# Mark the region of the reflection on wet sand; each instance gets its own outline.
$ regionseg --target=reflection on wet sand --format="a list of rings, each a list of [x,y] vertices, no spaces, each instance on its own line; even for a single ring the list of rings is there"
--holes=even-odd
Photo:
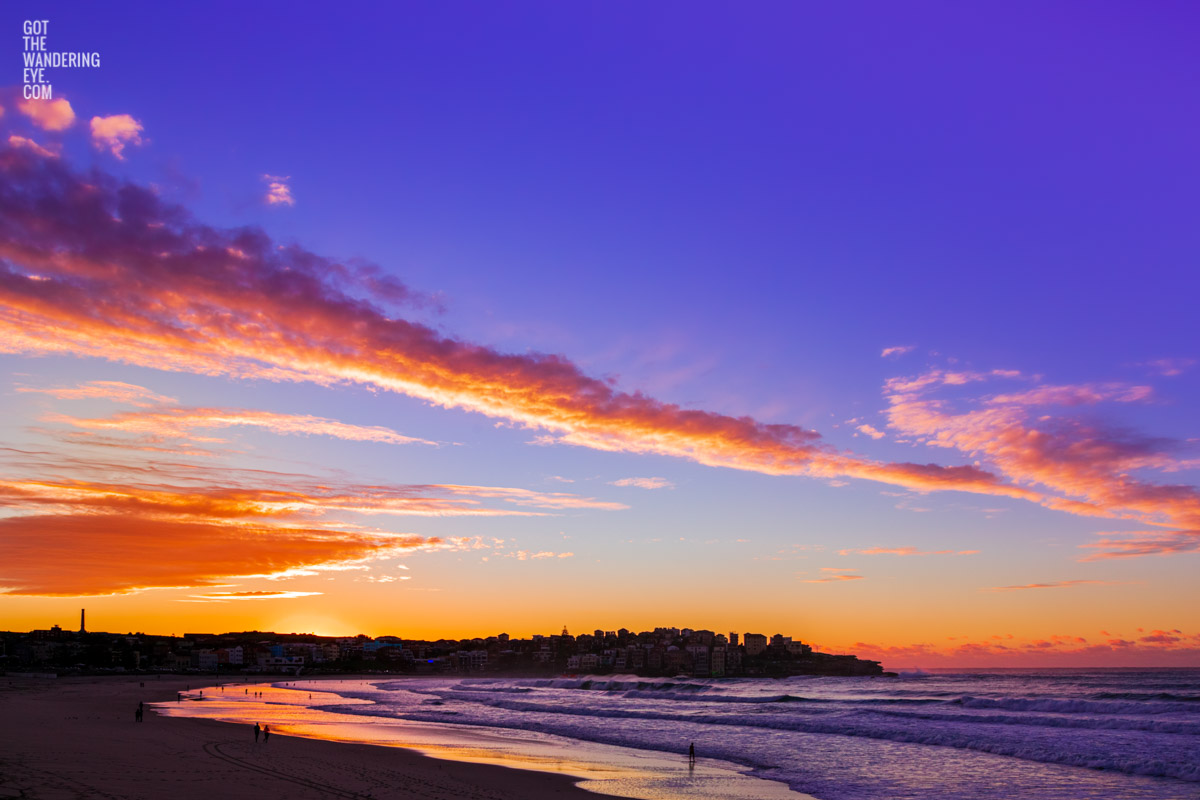
[[[709,800],[801,800],[809,796],[790,791],[784,784],[747,776],[737,764],[702,758],[690,765],[685,752],[679,756],[586,742],[530,731],[422,722],[337,712],[336,706],[373,705],[371,701],[310,689],[310,681],[298,689],[269,684],[237,684],[206,688],[202,699],[198,689],[185,694],[182,702],[159,704],[160,715],[200,717],[252,726],[257,723],[270,725],[273,733],[339,742],[372,744],[410,749],[435,758],[562,774],[580,779],[578,786],[603,794],[646,800],[689,798]]]

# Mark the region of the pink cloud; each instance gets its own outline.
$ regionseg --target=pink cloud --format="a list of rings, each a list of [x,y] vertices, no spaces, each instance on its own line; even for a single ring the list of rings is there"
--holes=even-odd
[[[66,424],[90,430],[117,431],[183,438],[193,438],[197,441],[212,441],[203,437],[193,437],[185,432],[196,428],[207,429],[238,427],[256,427],[278,434],[322,435],[346,440],[396,444],[417,444],[436,445],[436,442],[407,436],[385,427],[353,425],[326,418],[304,415],[285,414],[256,410],[225,408],[201,408],[169,407],[143,411],[120,413],[107,418],[87,419],[57,414],[44,416],[42,421]]]
[[[884,348],[881,353],[881,357],[888,358],[901,356],[913,351],[916,346],[908,345],[903,346],[894,346]]]
[[[674,484],[670,481],[663,478],[655,477],[644,478],[639,477],[621,479],[611,482],[611,485],[622,487],[636,487],[649,490],[669,488],[674,488]]]
[[[1143,366],[1147,366],[1155,370],[1160,375],[1168,377],[1174,377],[1182,374],[1196,364],[1197,360],[1193,358],[1163,358],[1148,362]]]
[[[857,426],[856,430],[876,440],[884,438],[885,434],[872,426],[866,423]]]
[[[1078,515],[1129,520],[1176,530],[1155,535],[1127,534],[1124,544],[1111,537],[1100,543],[1109,549],[1091,558],[1181,552],[1196,549],[1200,534],[1200,493],[1192,486],[1157,483],[1132,477],[1136,470],[1176,471],[1188,465],[1172,454],[1182,444],[1142,436],[1047,412],[1046,406],[1069,406],[1107,402],[1142,402],[1151,395],[1148,387],[1113,384],[1091,384],[1076,386],[1039,386],[1017,393],[1002,393],[978,398],[968,410],[956,410],[954,402],[937,395],[942,387],[995,380],[999,373],[970,373],[950,379],[949,373],[933,370],[919,377],[889,380],[885,388],[890,426],[931,446],[959,451],[985,464],[1013,483],[1030,488],[1028,498],[1051,508]]]
[[[1140,402],[1150,399],[1152,392],[1151,387],[1110,383],[1106,384],[1087,384],[1068,386],[1056,386],[1044,385],[1020,393],[995,395],[986,401],[991,405],[1057,405],[1062,406],[1091,405],[1106,401],[1119,402]]]
[[[966,641],[950,646],[921,642],[906,644],[882,644],[858,641],[844,646],[819,645],[820,649],[835,652],[851,652],[864,657],[882,661],[886,668],[897,669],[916,666],[927,667],[1001,667],[1064,666],[1084,667],[1107,666],[1192,666],[1200,656],[1200,634],[1186,634],[1178,630],[1157,630],[1135,641],[1112,637],[1101,643],[1090,642],[1086,637],[1070,634],[1054,634],[1041,638],[1019,639],[1010,634],[976,637],[982,641]]]
[[[16,135],[11,135],[8,140],[9,145],[14,147],[26,149],[44,158],[57,158],[59,154],[56,150],[49,149],[28,138]]]
[[[10,149],[0,152],[0,254],[8,263],[0,272],[0,347],[4,352],[102,358],[165,370],[325,385],[355,384],[398,392],[449,408],[461,408],[541,431],[543,441],[619,452],[670,455],[710,466],[825,479],[862,478],[920,491],[956,490],[1043,502],[1073,513],[1107,515],[1119,498],[1098,498],[1055,483],[1046,490],[1034,489],[1003,454],[980,453],[1001,467],[999,474],[984,466],[877,461],[833,448],[814,430],[682,407],[618,389],[611,382],[589,376],[561,355],[506,353],[458,340],[384,310],[380,305],[412,297],[406,288],[388,277],[351,268],[293,246],[280,246],[256,229],[219,230],[198,223],[183,209],[165,205],[151,192],[97,173],[82,179],[62,164]],[[942,373],[888,386],[895,401],[888,420],[897,429],[970,453],[989,446],[985,437],[998,433],[988,419],[962,421],[919,396],[939,386],[972,384],[1015,373]],[[1013,406],[983,408],[998,425]],[[1079,465],[1100,454],[1093,448],[1074,457]]]
[[[99,149],[106,149],[119,160],[123,160],[124,148],[128,145],[143,145],[141,134],[143,130],[142,124],[126,113],[105,117],[93,117],[90,122],[91,134],[94,145]]]
[[[1101,534],[1102,538],[1080,547],[1101,550],[1082,559],[1084,561],[1104,560],[1117,558],[1177,554],[1200,552],[1200,538],[1195,530],[1178,530],[1174,531],[1148,531]]]
[[[19,111],[29,117],[35,126],[48,131],[61,131],[70,127],[74,122],[76,115],[70,104],[65,98],[50,100],[23,100],[18,102],[17,107]]]
[[[176,402],[174,398],[160,395],[144,387],[116,381],[93,381],[73,387],[43,388],[22,386],[16,388],[16,392],[45,394],[58,399],[105,399],[137,406],[145,406],[163,404],[172,404]]]
[[[261,178],[268,183],[267,193],[264,198],[265,203],[273,206],[278,205],[295,206],[295,201],[289,184],[290,176],[276,176],[264,174]]]

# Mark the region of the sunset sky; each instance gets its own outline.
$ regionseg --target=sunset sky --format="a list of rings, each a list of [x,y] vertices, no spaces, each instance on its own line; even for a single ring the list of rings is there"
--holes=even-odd
[[[5,67],[0,95],[0,630],[75,626],[82,606],[94,630],[172,633],[253,629],[436,638],[679,625],[786,635],[897,666],[1200,665],[1200,194],[1198,8],[1188,3],[847,4],[341,3],[306,12],[294,3],[4,3]],[[101,67],[47,69],[53,100],[23,100],[22,22],[48,19],[47,50],[100,53]]]

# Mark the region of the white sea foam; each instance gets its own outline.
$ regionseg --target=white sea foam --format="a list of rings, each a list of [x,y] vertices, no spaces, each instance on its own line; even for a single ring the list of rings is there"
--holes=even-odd
[[[773,681],[672,679],[649,679],[632,676],[574,677],[550,679],[411,679],[375,682],[344,694],[374,701],[374,705],[336,706],[341,713],[396,716],[425,722],[517,729],[643,749],[676,752],[693,741],[704,754],[752,767],[757,773],[826,800],[893,800],[936,796],[944,800],[1022,797],[1027,800],[1200,798],[1200,670],[1118,671],[1109,670],[916,675],[910,678],[793,678]]]

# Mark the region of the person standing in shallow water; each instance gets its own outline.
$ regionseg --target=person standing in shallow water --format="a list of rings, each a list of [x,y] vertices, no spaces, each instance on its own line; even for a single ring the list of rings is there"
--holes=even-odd
[[[254,727],[254,737],[256,744],[258,741],[260,736],[261,730],[260,726],[257,722]]]
[[[696,757],[695,754],[695,749],[694,742],[689,745],[688,757],[689,757],[689,765],[694,765]]]

